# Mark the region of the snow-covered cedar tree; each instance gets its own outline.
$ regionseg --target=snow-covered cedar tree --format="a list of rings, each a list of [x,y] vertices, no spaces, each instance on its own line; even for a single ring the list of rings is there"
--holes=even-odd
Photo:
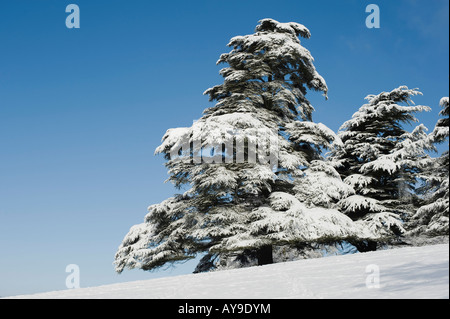
[[[401,86],[389,92],[383,92],[377,95],[370,95],[365,98],[369,102],[363,105],[351,118],[341,126],[338,133],[343,145],[335,144],[335,148],[331,152],[331,160],[344,181],[355,190],[355,194],[341,199],[335,207],[347,215],[353,220],[366,225],[376,236],[377,240],[372,240],[354,243],[357,248],[362,251],[376,249],[377,242],[396,238],[405,232],[404,222],[416,209],[417,200],[414,190],[420,173],[427,155],[426,151],[433,148],[427,136],[427,129],[422,125],[417,126],[412,132],[406,132],[404,125],[418,122],[413,113],[431,110],[426,106],[415,106],[411,98],[422,93],[415,89],[409,89],[405,86]]]
[[[217,64],[228,64],[220,72],[224,79],[223,83],[206,90],[205,94],[216,104],[205,110],[203,116],[191,126],[167,130],[156,152],[165,156],[170,181],[178,188],[187,189],[184,193],[150,207],[144,223],[132,227],[120,246],[115,256],[116,271],[120,273],[126,267],[150,270],[168,263],[189,259],[199,254],[204,255],[195,271],[207,271],[230,256],[255,257],[258,264],[273,263],[272,249],[274,245],[284,245],[304,241],[338,240],[358,236],[351,219],[335,210],[311,210],[299,202],[294,195],[299,183],[294,180],[304,176],[303,169],[311,166],[310,180],[305,184],[319,183],[321,173],[336,177],[332,169],[321,163],[321,149],[329,147],[336,137],[326,126],[312,122],[313,107],[305,96],[308,89],[327,94],[327,85],[314,67],[312,54],[300,44],[299,37],[310,38],[310,31],[299,23],[280,23],[270,18],[259,21],[254,34],[232,38],[228,45],[233,50],[220,56]],[[326,203],[336,200],[343,191],[335,189],[319,200]],[[316,204],[313,198],[307,198],[308,203]],[[314,184],[318,191],[324,187]],[[337,182],[332,187],[339,187]]]
[[[423,204],[417,211],[409,223],[409,235],[421,237],[449,236],[449,152],[447,148],[438,158],[428,158],[424,166],[425,168],[421,175],[424,184],[419,189],[420,193],[423,197]],[[449,127],[449,97],[443,97],[440,102],[442,109],[440,113],[442,117],[437,122],[434,129],[430,134],[430,138],[433,143],[440,144],[446,143],[448,147]]]

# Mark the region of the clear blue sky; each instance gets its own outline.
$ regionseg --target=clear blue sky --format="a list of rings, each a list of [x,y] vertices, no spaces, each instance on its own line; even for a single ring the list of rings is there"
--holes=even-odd
[[[152,155],[167,128],[191,125],[210,104],[202,92],[222,81],[215,64],[220,54],[229,51],[226,45],[231,37],[252,33],[259,19],[272,18],[282,22],[300,22],[310,29],[313,38],[301,42],[315,56],[315,65],[329,86],[329,100],[325,101],[319,93],[308,93],[309,98],[317,110],[314,119],[327,125],[335,131],[365,102],[363,97],[403,85],[422,90],[424,96],[415,98],[416,103],[433,107],[432,113],[418,115],[421,122],[432,130],[438,117],[440,97],[448,96],[449,76],[449,0],[362,0],[328,1],[279,0],[182,1],[111,0],[107,1],[63,0],[5,0],[0,4],[0,296],[65,289],[66,264],[79,264],[82,287],[193,272],[194,263],[188,263],[173,269],[151,273],[138,270],[116,275],[112,264],[117,247],[132,225],[142,222],[148,205],[160,202],[176,193],[172,185],[163,183],[167,176],[163,158]],[[366,6],[371,3],[380,5],[381,29],[369,29],[365,27]],[[81,29],[67,29],[65,7],[71,3],[79,4],[81,14]]]

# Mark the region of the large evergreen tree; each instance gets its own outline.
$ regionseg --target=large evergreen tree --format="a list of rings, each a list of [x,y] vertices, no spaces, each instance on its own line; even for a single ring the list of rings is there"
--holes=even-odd
[[[381,238],[387,239],[399,235],[404,232],[404,220],[414,212],[415,199],[414,191],[422,165],[422,159],[427,157],[426,150],[432,148],[427,141],[426,128],[422,125],[417,126],[411,133],[406,131],[405,124],[418,122],[413,113],[431,110],[425,106],[414,106],[411,98],[421,93],[416,89],[408,89],[405,85],[388,92],[367,96],[368,103],[364,105],[354,114],[352,118],[343,124],[338,135],[342,139],[343,147],[338,146],[332,151],[331,160],[346,183],[354,188],[355,194],[338,201],[337,207],[354,220],[363,223]],[[353,243],[361,250],[376,250],[377,241],[357,241]]]
[[[219,260],[223,261],[235,253],[241,258],[256,258],[259,264],[272,263],[272,246],[303,242],[335,240],[358,236],[359,230],[348,217],[334,210],[310,210],[295,197],[295,189],[305,174],[303,170],[313,164],[316,173],[321,170],[321,149],[329,147],[336,137],[326,126],[312,122],[313,107],[305,96],[308,89],[327,93],[327,84],[315,69],[310,52],[301,45],[299,37],[310,38],[310,31],[299,23],[280,23],[271,19],[260,20],[254,34],[232,38],[229,44],[231,51],[221,55],[218,63],[228,64],[219,73],[225,78],[223,83],[207,90],[204,94],[217,103],[204,111],[204,115],[190,127],[168,130],[156,152],[165,155],[170,180],[179,188],[189,188],[186,192],[150,207],[144,223],[132,227],[120,246],[115,258],[116,270],[120,273],[125,267],[149,270],[171,262],[192,258],[200,253],[205,254],[196,271],[204,271],[215,267]]]

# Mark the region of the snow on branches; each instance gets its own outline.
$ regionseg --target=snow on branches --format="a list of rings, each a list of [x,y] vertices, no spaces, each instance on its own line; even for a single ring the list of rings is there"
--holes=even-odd
[[[410,124],[418,121],[413,114],[423,111],[430,111],[429,107],[419,105],[415,107],[412,97],[423,94],[416,89],[409,89],[405,86],[401,86],[391,91],[367,96],[368,103],[363,105],[351,118],[342,125],[338,134],[342,142],[342,146],[337,145],[331,152],[331,161],[341,175],[345,183],[354,188],[356,194],[338,201],[337,207],[355,220],[366,223],[372,232],[377,232],[381,235],[397,235],[405,231],[402,221],[409,218],[417,208],[414,207],[415,198],[414,189],[419,180],[420,173],[428,156],[427,151],[435,149],[426,134],[427,128],[420,123],[412,132],[407,132],[404,128],[404,124]]]

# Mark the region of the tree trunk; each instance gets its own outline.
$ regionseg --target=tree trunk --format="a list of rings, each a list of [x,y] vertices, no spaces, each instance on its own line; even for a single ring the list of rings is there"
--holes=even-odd
[[[263,246],[257,250],[256,255],[256,256],[258,260],[258,265],[262,265],[271,264],[273,263],[272,246],[270,245],[265,245],[267,246]]]
[[[366,240],[368,241],[363,241],[351,242],[357,249],[359,252],[363,252],[376,251],[377,249],[377,243],[376,241]]]

